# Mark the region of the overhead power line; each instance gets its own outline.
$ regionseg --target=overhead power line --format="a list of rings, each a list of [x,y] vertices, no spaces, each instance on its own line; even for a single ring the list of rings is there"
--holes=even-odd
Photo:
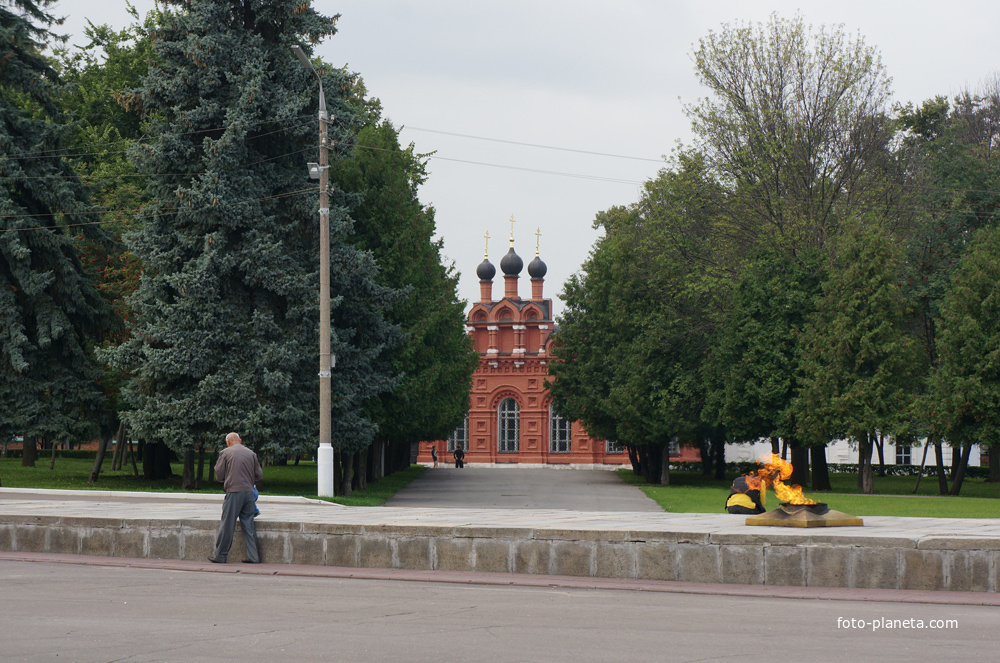
[[[640,161],[664,164],[664,160],[651,158],[592,151],[524,142],[465,134],[453,132],[415,127],[404,125],[400,128],[424,132],[497,143],[506,144],[573,153]]]

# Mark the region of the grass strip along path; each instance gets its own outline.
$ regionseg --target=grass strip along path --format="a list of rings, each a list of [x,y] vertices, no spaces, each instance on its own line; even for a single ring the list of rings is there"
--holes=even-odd
[[[895,476],[875,477],[875,495],[863,495],[856,488],[857,474],[830,474],[833,491],[814,492],[804,489],[806,496],[818,502],[828,503],[830,508],[857,516],[889,516],[967,518],[1000,518],[1000,485],[980,480],[966,479],[962,489],[966,496],[957,497],[936,495],[938,485],[935,477],[925,477],[921,480],[919,495],[911,495],[916,477]],[[666,511],[681,513],[722,513],[735,473],[727,475],[726,480],[718,480],[690,471],[671,471],[669,487],[650,484],[631,470],[622,469],[617,472],[623,480],[638,487]],[[781,501],[769,490],[765,506],[769,509],[776,508]]]
[[[83,458],[57,458],[54,471],[49,469],[49,458],[39,459],[35,468],[22,468],[20,458],[0,458],[0,485],[6,488],[24,488],[169,492],[223,493],[222,484],[207,482],[207,476],[200,491],[181,491],[181,464],[171,465],[175,476],[163,480],[153,481],[135,477],[130,466],[118,471],[102,471],[97,483],[86,482],[95,460]],[[274,465],[265,467],[261,493],[265,495],[289,495],[316,498],[317,488],[317,468],[315,462],[300,462],[299,465]],[[425,467],[414,465],[368,485],[367,491],[356,491],[348,497],[321,498],[329,501],[350,506],[380,506],[398,491],[424,472]]]

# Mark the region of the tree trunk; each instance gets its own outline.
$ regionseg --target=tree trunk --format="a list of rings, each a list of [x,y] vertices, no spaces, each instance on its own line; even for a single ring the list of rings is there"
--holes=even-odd
[[[925,440],[924,449],[922,456],[922,460],[920,465],[912,494],[917,494],[925,465],[928,452],[931,445],[929,440]]]
[[[182,490],[188,491],[193,489],[195,484],[195,450],[189,446],[184,449],[181,486]]]
[[[638,475],[641,475],[641,465],[636,447],[632,445],[626,445],[626,448],[632,468],[633,472]]]
[[[938,479],[939,491],[941,495],[948,495],[949,488],[945,472],[943,454],[942,442],[938,439],[934,444],[935,448],[936,463],[937,463],[936,471]]]
[[[335,450],[334,453],[333,469],[334,475],[334,495],[343,495],[343,462],[341,450]]]
[[[367,466],[368,448],[365,448],[364,450],[354,455],[353,489],[363,492],[367,490]]]
[[[343,475],[342,481],[343,495],[346,496],[350,496],[353,488],[354,459],[355,454],[344,454],[342,459]]]
[[[661,461],[660,484],[664,486],[669,486],[670,482],[669,457],[669,443],[663,445],[661,453]]]
[[[792,438],[789,442],[790,448],[791,463],[793,468],[792,474],[786,482],[790,485],[807,486],[809,481],[809,447]]]
[[[98,480],[108,445],[112,437],[108,436],[102,438],[95,458],[95,462],[88,478],[88,483],[94,483]],[[117,433],[118,438],[121,439],[124,423],[120,423]]]
[[[963,450],[961,446],[952,446],[952,461],[949,475],[949,479],[953,481],[955,480],[961,464],[961,456]]]
[[[22,442],[22,454],[21,467],[35,467],[38,447],[35,439],[33,437],[30,442],[26,435]]]
[[[172,473],[170,466],[170,451],[166,444],[162,442],[152,443],[147,442],[144,446],[142,457],[143,469],[143,475],[146,480],[160,480],[168,478]]]
[[[198,448],[198,456],[196,473],[195,484],[195,489],[200,490],[203,484],[204,470],[205,452],[204,445],[200,445]]]
[[[782,437],[782,441],[781,456],[782,460],[788,460],[788,456],[789,444],[788,439]]]
[[[139,474],[136,462],[137,451],[133,447],[131,440],[127,441],[127,446],[128,456],[131,462],[134,477],[138,479]]]
[[[50,471],[53,471],[55,466],[56,454],[57,444],[53,441],[51,444],[51,450]]]
[[[214,448],[209,462],[209,483],[214,485],[215,481],[215,465],[217,461],[218,450]]]
[[[877,450],[879,462],[878,476],[882,477],[886,477],[884,454],[884,436],[880,431],[877,438]]]
[[[112,471],[116,471],[121,468],[124,457],[124,440],[122,436],[119,436],[116,441],[111,463]],[[121,428],[119,430],[121,433]]]
[[[810,451],[812,468],[812,489],[815,491],[827,491],[832,490],[826,454],[826,444],[814,445],[810,447]]]
[[[972,446],[972,443],[966,443],[961,450],[960,458],[958,466],[955,470],[953,484],[950,491],[951,495],[955,496],[959,495],[967,468]]]
[[[780,438],[776,437],[770,437],[771,450],[772,454],[777,455],[781,453],[780,443]]]
[[[713,456],[711,450],[711,441],[701,434],[697,434],[696,441],[700,456],[702,465],[702,476],[710,476],[713,472]]]
[[[864,494],[873,494],[874,490],[872,461],[873,443],[873,435],[867,432],[859,443],[859,469],[858,486],[860,491]]]
[[[720,431],[713,434],[712,443],[712,448],[714,475],[717,480],[724,480],[726,471],[725,450],[726,444],[724,434]]]
[[[995,444],[989,448],[988,453],[989,475],[988,482],[993,483],[1000,483],[1000,445]]]

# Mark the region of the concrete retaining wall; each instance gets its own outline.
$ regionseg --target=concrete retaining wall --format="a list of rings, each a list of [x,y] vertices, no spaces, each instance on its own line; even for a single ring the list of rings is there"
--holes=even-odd
[[[259,541],[263,562],[274,563],[425,570],[476,571],[763,585],[997,592],[1000,540],[995,538],[947,537],[825,536],[819,533],[735,534],[499,528],[282,523],[258,522]],[[217,523],[200,520],[152,520],[80,517],[3,516],[0,522],[0,550],[15,552],[46,552],[146,558],[205,560],[213,549]],[[238,527],[230,561],[243,559],[242,536]]]

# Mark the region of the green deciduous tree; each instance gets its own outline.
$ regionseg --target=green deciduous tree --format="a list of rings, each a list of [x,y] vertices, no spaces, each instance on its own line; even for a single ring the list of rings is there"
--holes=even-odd
[[[875,49],[866,45],[862,38],[846,35],[842,27],[811,29],[800,16],[785,20],[773,14],[767,24],[728,24],[700,39],[694,52],[695,72],[711,96],[685,108],[711,168],[732,190],[742,212],[733,218],[749,242],[770,241],[793,251],[808,246],[821,246],[850,210],[874,208],[884,210],[892,195],[882,175],[889,170],[887,146],[892,133],[886,110],[890,96],[890,80]]]
[[[75,235],[100,245],[107,242],[79,179],[62,157],[65,141],[65,118],[55,103],[57,74],[40,52],[46,43],[56,39],[49,28],[58,23],[48,11],[49,0],[7,0],[0,3],[0,215],[0,413],[0,434],[21,433],[26,443],[25,463],[33,463],[34,440],[90,440],[107,424],[105,396],[99,384],[100,374],[93,363],[90,348],[113,324],[111,312],[82,266],[74,241]]]
[[[848,223],[831,248],[827,279],[803,339],[802,384],[795,405],[798,435],[808,442],[823,443],[835,437],[848,437],[859,444],[859,488],[866,493],[873,492],[871,460],[876,434],[893,434],[902,427],[903,416],[908,410],[916,357],[914,340],[904,333],[905,304],[899,284],[900,266],[899,252],[887,232],[875,222]]]
[[[447,437],[467,413],[471,376],[479,361],[465,328],[464,304],[457,297],[457,275],[442,264],[440,240],[435,241],[434,209],[422,206],[416,193],[426,176],[424,162],[411,145],[404,149],[399,146],[398,132],[389,121],[374,117],[360,130],[354,154],[332,169],[332,177],[346,192],[359,194],[361,203],[351,211],[355,229],[349,243],[371,252],[379,266],[377,281],[385,286],[402,290],[405,294],[386,316],[406,334],[406,342],[388,353],[395,373],[401,376],[398,386],[368,405],[380,429],[370,467],[378,469],[378,455],[387,441],[393,451],[386,468],[391,472],[399,463],[408,464],[411,443]]]
[[[955,454],[961,453],[962,459],[951,489],[952,494],[959,494],[972,445],[977,442],[983,450],[993,448],[1000,444],[1000,336],[1000,229],[987,227],[976,233],[962,258],[943,302],[938,337],[939,360],[930,373],[927,397],[922,403],[934,432],[951,440],[956,445]]]

